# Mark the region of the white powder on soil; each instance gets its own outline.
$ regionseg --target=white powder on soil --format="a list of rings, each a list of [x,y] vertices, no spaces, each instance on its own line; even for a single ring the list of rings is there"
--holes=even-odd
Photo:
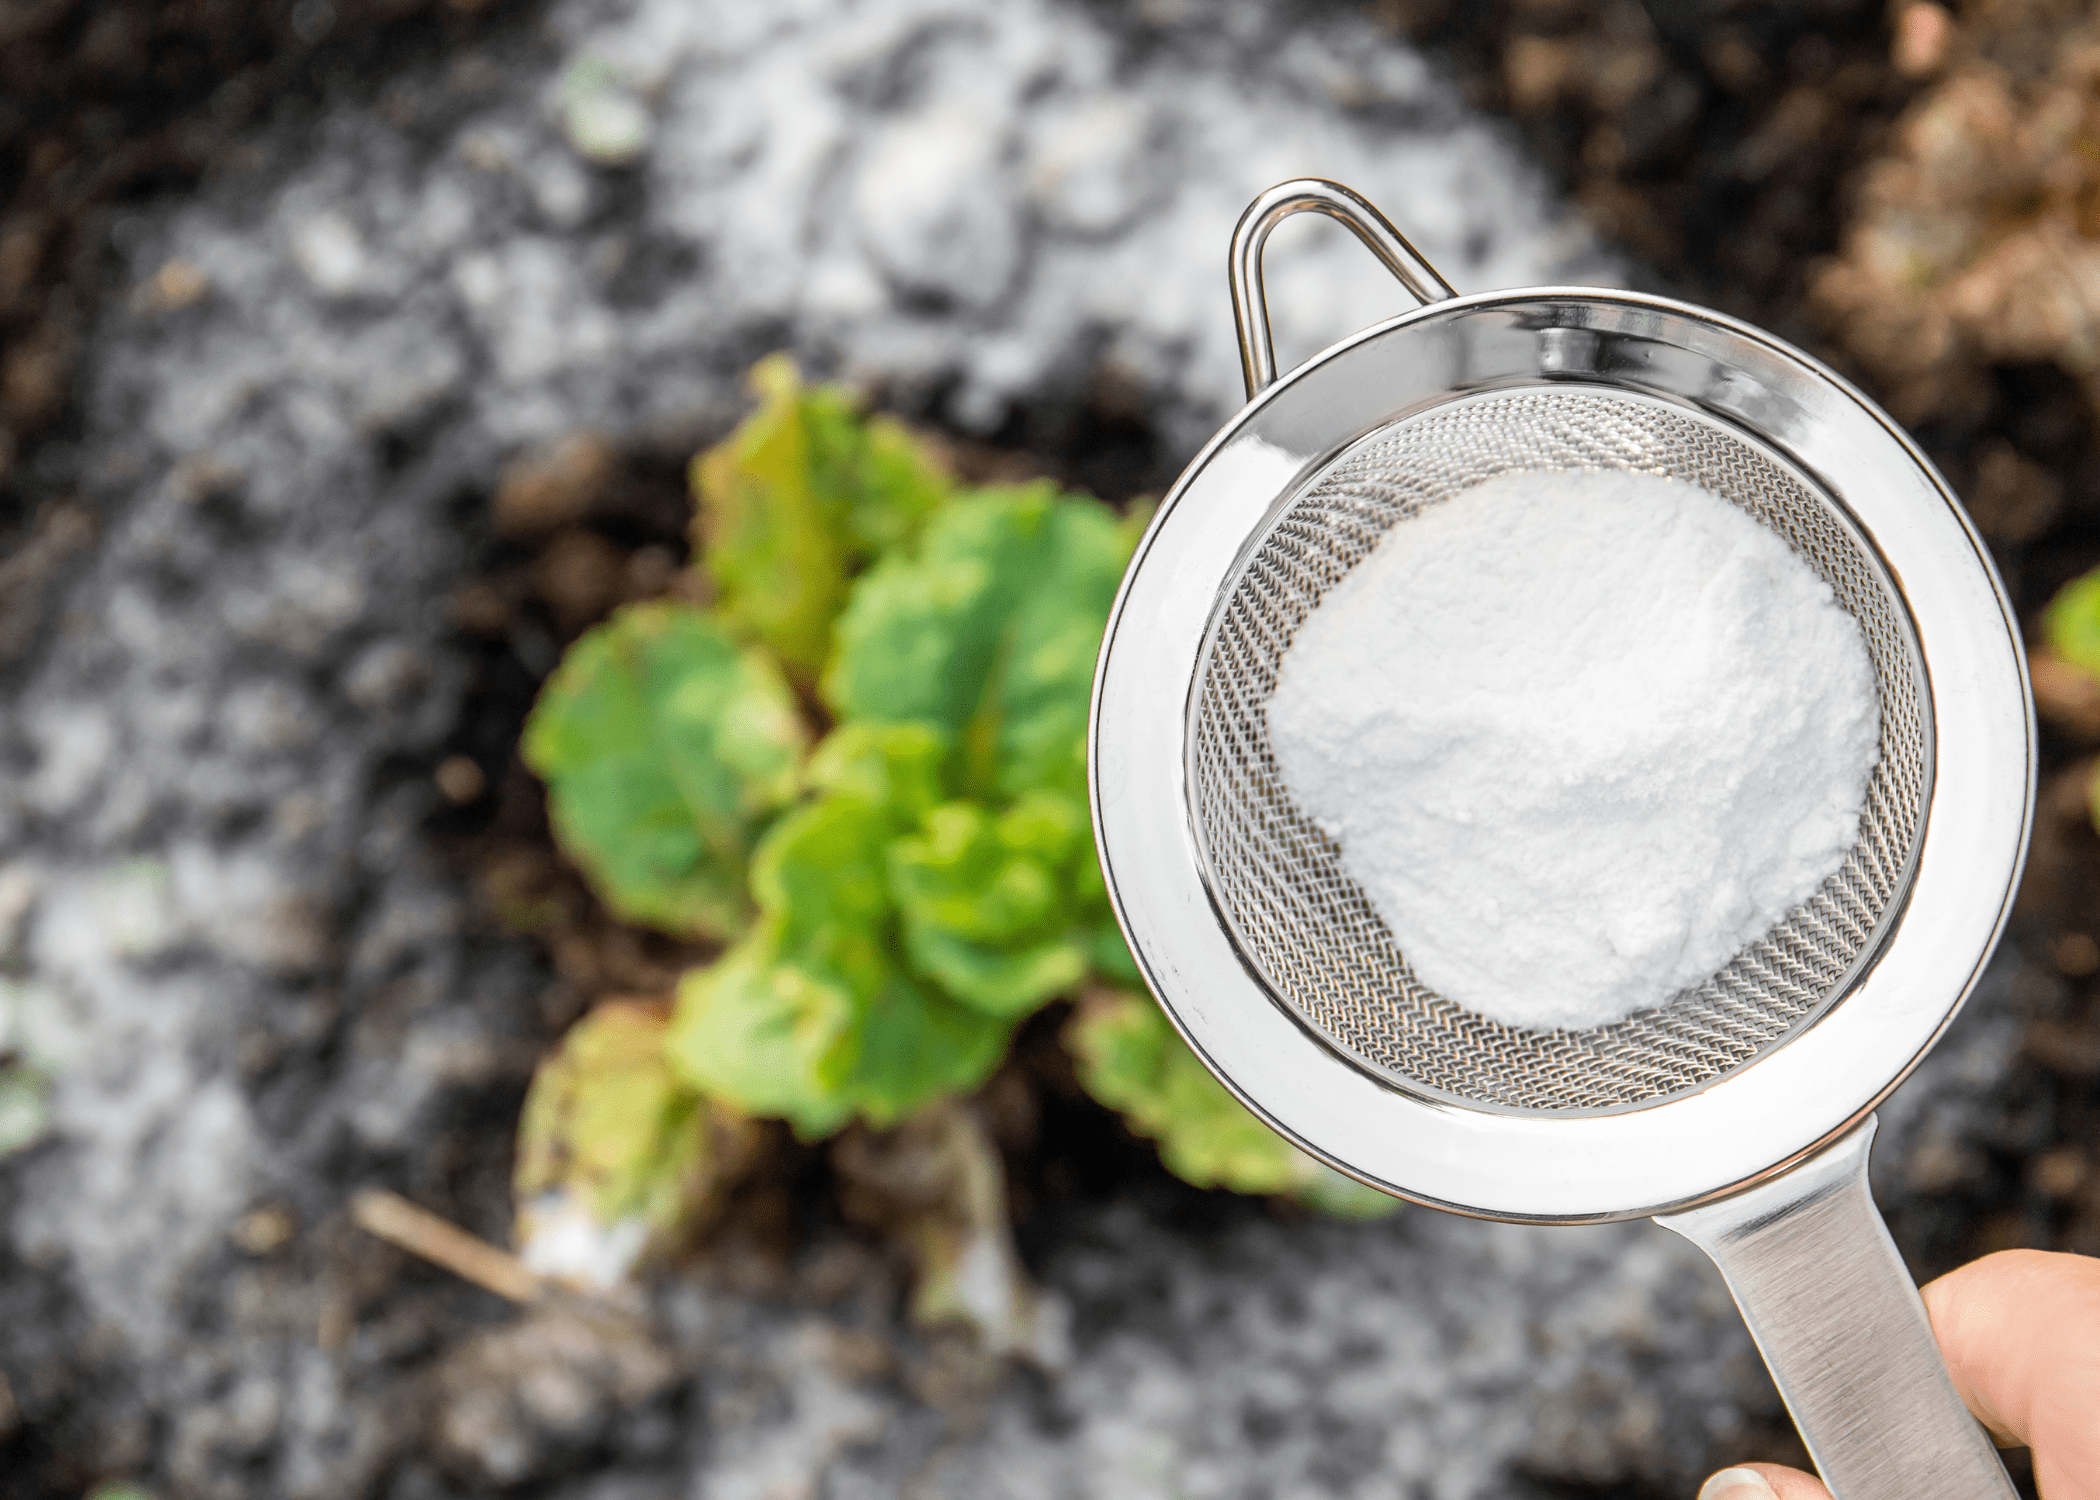
[[[1856,835],[1878,743],[1880,707],[1860,627],[1781,538],[1720,497],[1681,481],[1614,471],[1501,475],[1398,525],[1308,616],[1283,659],[1267,717],[1276,759],[1297,805],[1340,844],[1344,867],[1370,897],[1420,979],[1457,1004],[1521,1027],[1588,1027],[1618,1019],[1696,985],[1773,926],[1839,868]]]

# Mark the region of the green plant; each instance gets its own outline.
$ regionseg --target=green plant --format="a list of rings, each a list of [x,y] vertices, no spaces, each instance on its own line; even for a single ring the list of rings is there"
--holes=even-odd
[[[609,907],[627,919],[726,944],[718,958],[687,973],[660,1028],[661,1070],[649,1073],[647,1115],[617,1127],[630,1145],[604,1149],[572,1138],[602,1130],[589,1110],[548,1101],[585,1097],[593,1076],[636,1067],[637,1016],[621,1020],[622,1047],[607,1047],[598,1016],[585,1019],[542,1070],[526,1112],[520,1151],[520,1197],[569,1191],[605,1221],[643,1219],[657,1239],[699,1207],[689,1186],[692,1152],[669,1139],[707,1107],[785,1120],[806,1140],[855,1124],[892,1128],[977,1087],[997,1068],[1017,1024],[1051,1000],[1139,979],[1113,921],[1092,843],[1085,784],[1086,718],[1096,654],[1114,594],[1143,522],[1045,483],[960,489],[902,426],[861,416],[842,390],[807,388],[779,356],[752,372],[760,406],[733,435],[693,462],[696,551],[713,603],[658,602],[626,608],[579,640],[547,683],[523,738],[525,760],[546,781],[554,833]],[[1165,1162],[1191,1181],[1363,1211],[1371,1200],[1270,1133],[1214,1083],[1145,1000],[1091,1003],[1070,1032],[1087,1088],[1160,1143]]]

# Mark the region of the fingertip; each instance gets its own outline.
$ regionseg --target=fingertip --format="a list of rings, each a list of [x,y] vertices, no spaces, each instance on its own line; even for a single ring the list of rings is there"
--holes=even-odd
[[[1756,1471],[1742,1467],[1733,1467],[1711,1475],[1702,1485],[1696,1500],[1776,1500],[1776,1494],[1768,1482]]]
[[[1759,1463],[1733,1467],[1718,1472],[1707,1479],[1698,1492],[1697,1500],[1831,1500],[1829,1492],[1814,1476],[1784,1466]]]

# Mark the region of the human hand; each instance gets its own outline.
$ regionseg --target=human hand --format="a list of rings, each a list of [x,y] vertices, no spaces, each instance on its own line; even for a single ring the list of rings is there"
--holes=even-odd
[[[2015,1249],[1987,1256],[1938,1279],[1922,1290],[1927,1312],[1960,1396],[2001,1447],[2029,1446],[2041,1500],[2100,1500],[2100,1258]],[[1702,1486],[1697,1500],[1831,1500],[1828,1491],[1814,1476],[1779,1465],[1759,1463],[1717,1472]]]

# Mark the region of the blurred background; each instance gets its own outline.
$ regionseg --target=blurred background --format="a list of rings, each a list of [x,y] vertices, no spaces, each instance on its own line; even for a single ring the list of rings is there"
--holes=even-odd
[[[1361,1221],[1294,1199],[1196,1188],[1074,1082],[1061,999],[1020,1028],[1005,1064],[970,1100],[1029,1328],[915,1316],[925,1159],[910,1136],[857,1126],[827,1144],[763,1125],[708,1224],[644,1266],[566,1291],[515,1235],[514,1141],[532,1077],[573,1024],[609,998],[663,996],[710,948],[616,921],[555,847],[519,731],[565,647],[621,605],[693,594],[687,464],[752,411],[745,371],[775,350],[903,420],[965,481],[1047,478],[1121,508],[1160,491],[1241,398],[1222,263],[1237,212],[1263,186],[1299,174],[1341,179],[1381,205],[1461,291],[1569,280],[1665,290],[1759,322],[1846,371],[1909,425],[1967,503],[2031,632],[2045,772],[2029,872],[2011,937],[1952,1034],[1884,1113],[1876,1191],[1919,1278],[2008,1245],[2099,1252],[2100,890],[2089,757],[2100,738],[2100,656],[2045,611],[2100,555],[2100,14],[2073,0],[1373,0],[5,0],[0,48],[0,1496],[812,1500],[858,1497],[1687,1497],[1712,1467],[1800,1450],[1717,1278],[1690,1247],[1648,1224],[1547,1232],[1409,1210]],[[1403,306],[1403,293],[1339,230],[1297,219],[1276,235],[1268,280],[1285,365]]]

